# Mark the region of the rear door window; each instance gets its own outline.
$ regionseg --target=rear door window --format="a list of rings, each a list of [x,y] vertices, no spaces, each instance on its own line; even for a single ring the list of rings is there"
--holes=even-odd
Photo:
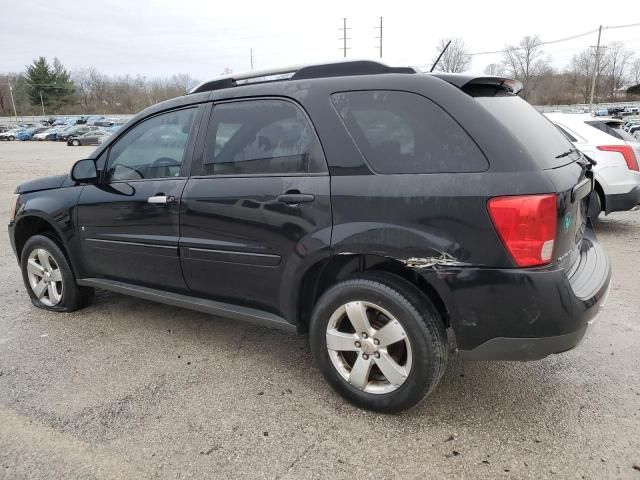
[[[346,128],[374,171],[383,174],[396,174],[485,171],[488,167],[488,162],[476,144],[455,120],[440,107],[426,98],[413,93],[397,91],[355,91],[332,94],[331,99]]]
[[[326,162],[318,139],[312,126],[300,107],[287,100],[273,99],[257,99],[218,104],[214,108],[206,142],[202,175],[300,175],[326,172]]]

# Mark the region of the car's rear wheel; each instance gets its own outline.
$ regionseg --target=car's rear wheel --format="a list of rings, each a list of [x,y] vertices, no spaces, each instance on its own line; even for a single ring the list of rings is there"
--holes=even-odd
[[[9,141],[13,141],[15,140],[15,136],[9,136],[8,139]]]
[[[27,240],[21,254],[21,267],[24,282],[32,302],[35,306],[48,310],[66,312],[74,311],[89,305],[92,300],[94,292],[92,288],[78,286],[66,257],[56,242],[47,235],[35,235]]]
[[[414,286],[397,276],[381,272],[372,272],[338,283],[323,294],[315,307],[310,326],[310,342],[313,355],[327,381],[339,393],[351,402],[361,407],[382,412],[397,412],[414,406],[427,396],[439,382],[444,372],[448,354],[444,324],[431,302]]]

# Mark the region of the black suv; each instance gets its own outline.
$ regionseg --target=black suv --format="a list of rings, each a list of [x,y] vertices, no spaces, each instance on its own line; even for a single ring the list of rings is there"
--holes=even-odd
[[[201,84],[188,95],[155,105],[135,117],[66,175],[31,181],[17,187],[9,232],[31,300],[37,307],[66,313],[90,304],[94,287],[290,331],[308,332],[312,354],[330,385],[354,404],[379,411],[398,411],[414,405],[434,389],[444,373],[451,344],[466,358],[489,360],[533,360],[574,348],[602,307],[610,282],[610,263],[595,238],[586,214],[593,183],[590,164],[545,117],[516,95],[519,83],[505,78],[419,73],[409,68],[393,68],[373,62],[350,62],[225,77]]]

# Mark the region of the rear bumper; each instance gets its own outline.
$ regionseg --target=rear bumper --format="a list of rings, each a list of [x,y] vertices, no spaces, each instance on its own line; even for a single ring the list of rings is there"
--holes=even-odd
[[[567,334],[550,337],[532,338],[511,338],[501,337],[492,339],[487,341],[470,351],[460,351],[462,358],[466,360],[475,360],[528,361],[541,359],[552,354],[565,352],[573,348],[578,345],[586,333],[587,328],[586,326],[576,331]]]
[[[640,204],[640,186],[636,186],[629,191],[630,192],[615,194],[605,195],[605,205],[607,213],[619,211],[626,211],[632,209]]]
[[[556,267],[547,267],[539,269],[492,269],[466,268],[442,270],[422,274],[433,286],[433,275],[437,276],[445,291],[439,291],[447,308],[459,351],[463,358],[475,360],[534,360],[572,349],[582,340],[589,324],[593,322],[604,306],[610,284],[611,270],[607,255],[589,232],[584,239],[580,259],[568,273]]]

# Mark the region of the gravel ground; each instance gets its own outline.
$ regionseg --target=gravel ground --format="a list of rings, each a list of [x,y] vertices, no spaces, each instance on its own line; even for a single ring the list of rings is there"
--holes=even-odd
[[[533,363],[465,363],[453,356],[441,385],[428,400],[407,413],[393,416],[368,413],[348,405],[328,388],[313,364],[305,338],[109,293],[99,293],[92,307],[72,314],[56,314],[36,309],[30,304],[6,235],[0,235],[0,290],[4,304],[0,312],[0,478],[290,478],[535,478],[640,479],[640,376],[638,350],[640,343],[640,301],[637,294],[640,275],[640,211],[608,216],[598,227],[600,239],[608,251],[615,271],[607,308],[578,349]],[[68,148],[65,144],[2,142],[0,146],[0,198],[7,197],[20,182],[32,178],[67,171],[74,161],[91,152],[91,147]]]

